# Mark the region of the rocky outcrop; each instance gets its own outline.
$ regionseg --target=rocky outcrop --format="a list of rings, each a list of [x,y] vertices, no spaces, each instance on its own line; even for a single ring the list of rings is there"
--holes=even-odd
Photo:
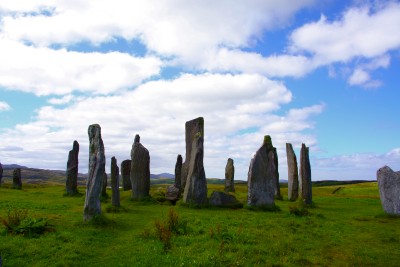
[[[78,194],[77,184],[78,172],[78,165],[79,143],[75,140],[73,143],[73,148],[69,152],[67,164],[66,177],[66,194],[69,195],[73,195]]]
[[[117,164],[117,161],[115,157],[112,157],[111,160],[111,178],[112,198],[112,205],[116,207],[119,207],[120,205],[120,201],[119,182],[119,168]]]
[[[300,155],[300,192],[302,199],[302,201],[306,204],[312,204],[312,188],[311,173],[311,169],[309,157],[309,148],[304,145],[306,144],[302,144]]]
[[[13,170],[13,184],[12,188],[17,189],[21,189],[22,187],[21,170],[21,168],[17,168]]]
[[[1,162],[0,165],[0,187],[2,183],[3,173],[3,168]]]
[[[174,185],[170,185],[172,186],[168,186],[166,190],[166,197],[165,195],[166,200],[170,201],[173,205],[179,200],[181,192],[180,188],[179,188]]]
[[[203,162],[204,154],[203,139],[202,135],[199,131],[195,136],[192,145],[190,158],[190,162],[188,168],[188,172],[186,184],[184,191],[183,198],[183,203],[198,205],[202,205],[207,203],[207,183],[204,168]]]
[[[297,159],[292,146],[290,143],[286,143],[287,164],[288,166],[288,200],[291,201],[296,201],[298,197],[299,184],[298,177],[298,172]]]
[[[132,187],[132,199],[141,199],[149,196],[150,184],[150,159],[149,152],[140,142],[140,136],[136,134],[135,140],[132,146],[131,155],[131,173],[130,175]]]
[[[182,165],[183,160],[181,155],[179,154],[177,157],[177,159],[175,167],[175,187],[179,188],[180,190],[182,183],[181,175],[182,173]]]
[[[121,170],[122,182],[123,190],[126,191],[131,190],[132,188],[130,177],[131,167],[131,160],[123,160],[121,164]]]
[[[267,206],[274,205],[275,188],[276,178],[275,154],[274,149],[270,136],[266,135],[264,139],[263,145],[259,148],[252,159],[249,167],[248,178],[248,206]]]
[[[388,166],[384,166],[377,171],[377,178],[380,196],[381,203],[383,208],[386,213],[396,215],[400,215],[400,171],[395,172],[390,168]]]
[[[199,132],[202,137],[204,137],[204,121],[203,117],[199,117],[199,118],[194,119],[185,123],[185,136],[186,150],[185,161],[182,166],[181,179],[181,184],[182,184],[181,188],[185,188],[188,175],[189,171],[189,165],[191,161],[192,149],[192,145],[196,135],[197,135]]]
[[[88,130],[89,142],[89,164],[84,207],[83,219],[86,221],[93,219],[94,216],[101,214],[101,210],[100,197],[102,189],[103,181],[103,175],[105,172],[105,158],[104,145],[101,136],[101,128],[99,124],[94,124],[89,126]]]
[[[239,208],[243,207],[243,204],[238,201],[235,196],[231,195],[227,193],[218,191],[214,191],[211,195],[209,202],[210,205],[218,207],[235,208]]]
[[[281,195],[280,188],[279,177],[278,162],[278,158],[277,151],[275,147],[273,147],[274,156],[275,172],[275,198],[281,200],[283,199]]]
[[[228,158],[225,170],[225,192],[235,192],[234,183],[234,174],[235,172],[234,163],[233,159],[229,158]]]

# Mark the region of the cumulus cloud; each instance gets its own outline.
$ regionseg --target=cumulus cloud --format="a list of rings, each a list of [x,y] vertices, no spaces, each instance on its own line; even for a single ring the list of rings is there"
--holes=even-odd
[[[27,9],[15,4],[3,5],[3,9],[8,9],[12,14],[3,16],[1,33],[9,39],[31,43],[37,46],[49,46],[53,44],[60,44],[67,47],[72,44],[86,41],[94,44],[98,44],[111,41],[117,37],[127,40],[139,40],[146,46],[148,50],[159,55],[177,58],[180,63],[191,66],[195,66],[201,63],[204,58],[208,58],[208,53],[217,51],[221,47],[236,48],[249,47],[259,38],[265,30],[285,25],[295,12],[312,4],[315,0],[303,0],[294,2],[289,0],[279,1],[238,1],[233,5],[229,0],[215,1],[169,1],[165,2],[155,1],[118,1],[109,1],[86,2],[80,1],[58,1],[57,5],[43,1],[39,1],[26,5],[35,11],[47,8],[50,12],[44,14],[32,13],[26,13]]]
[[[162,64],[161,60],[152,56],[140,58],[134,57],[128,54],[118,52],[100,53],[95,52],[89,53],[85,53],[69,51],[65,49],[54,50],[49,48],[28,46],[14,41],[5,40],[0,38],[0,78],[0,86],[10,89],[33,93],[37,95],[61,94],[69,94],[74,91],[81,91],[102,94],[112,93],[119,90],[129,88],[139,84],[144,80],[158,74]]]
[[[48,103],[54,105],[60,105],[69,103],[73,98],[73,95],[69,94],[70,95],[66,95],[60,98],[52,98],[48,100]]]
[[[388,2],[382,5],[355,7],[350,8],[338,19],[330,22],[327,17],[322,14],[319,21],[306,24],[292,32],[290,36],[291,45],[289,50],[293,53],[304,53],[310,55],[315,67],[320,66],[328,65],[339,62],[348,64],[356,61],[356,66],[348,79],[349,85],[356,85],[368,88],[379,87],[383,82],[373,79],[370,73],[379,68],[386,68],[390,63],[390,57],[389,53],[400,48],[400,37],[397,33],[398,29],[397,25],[400,25],[400,3],[396,2]],[[360,65],[357,61],[367,61]]]
[[[0,101],[0,111],[6,111],[11,109],[11,108],[8,103],[4,102],[5,101]]]
[[[284,142],[290,140],[298,145],[307,140],[315,142],[315,138],[301,132],[313,126],[308,121],[311,116],[320,112],[322,107],[317,106],[289,111],[286,116],[274,117],[272,114],[291,101],[292,96],[289,90],[281,83],[256,74],[205,74],[198,75],[185,74],[174,80],[168,81],[149,81],[133,91],[125,91],[118,95],[90,97],[78,100],[66,107],[48,106],[40,108],[34,120],[30,123],[17,125],[14,129],[8,130],[0,135],[2,141],[9,144],[18,144],[25,151],[4,151],[1,157],[10,161],[18,159],[17,163],[31,166],[64,169],[68,152],[71,148],[73,140],[77,140],[81,145],[80,159],[82,171],[87,168],[87,127],[93,123],[99,123],[102,127],[102,133],[108,159],[115,155],[119,162],[130,157],[130,151],[135,133],[141,134],[141,141],[150,151],[152,172],[172,172],[177,153],[184,153],[184,123],[188,120],[201,116],[205,118],[205,157],[206,173],[208,177],[222,177],[227,157],[233,157],[236,163],[238,179],[245,179],[251,156],[261,144],[264,135],[271,134],[274,143],[283,153]],[[275,131],[274,121],[284,120],[288,123],[280,127],[280,131]],[[296,123],[304,125],[302,127],[294,126]],[[243,131],[247,129],[256,129],[252,131]]]
[[[368,7],[354,7],[347,10],[339,20],[333,21],[329,21],[323,14],[318,22],[309,23],[295,30],[290,37],[292,44],[291,49],[296,52],[300,52],[304,51],[312,54],[320,64],[328,64],[332,62],[345,62],[357,57],[373,58],[381,56],[389,51],[400,47],[400,38],[397,25],[400,25],[400,3],[391,2],[375,11]]]

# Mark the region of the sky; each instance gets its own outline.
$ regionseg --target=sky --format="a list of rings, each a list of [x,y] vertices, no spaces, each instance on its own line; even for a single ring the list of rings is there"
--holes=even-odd
[[[94,1],[74,0],[1,0],[0,5],[0,159],[1,164],[17,164],[37,168],[65,170],[68,154],[75,139],[80,143],[79,172],[88,172],[88,126],[95,123],[101,124],[108,171],[112,156],[116,157],[119,164],[129,157],[135,134],[141,135],[141,142],[150,152],[152,173],[174,173],[177,154],[185,154],[185,122],[198,117],[205,117],[204,162],[206,177],[223,179],[227,158],[235,159],[236,180],[246,180],[250,160],[262,143],[264,135],[270,135],[278,152],[280,179],[287,179],[286,143],[292,143],[298,158],[302,142],[309,146],[313,180],[375,180],[377,168],[387,165],[396,170],[400,169],[400,111],[399,107],[400,91],[400,1],[268,0],[169,0],[145,0],[141,1],[105,0]]]

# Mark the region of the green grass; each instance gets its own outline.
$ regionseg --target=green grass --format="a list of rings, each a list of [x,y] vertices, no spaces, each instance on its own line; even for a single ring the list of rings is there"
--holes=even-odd
[[[289,202],[286,197],[275,204],[281,209],[273,212],[253,211],[245,208],[236,210],[208,208],[194,209],[178,204],[173,207],[167,202],[159,203],[155,201],[132,201],[130,197],[131,191],[121,191],[121,207],[117,212],[110,210],[110,199],[102,203],[103,215],[93,223],[83,223],[82,218],[84,196],[72,197],[62,196],[66,188],[56,185],[24,185],[22,190],[12,190],[6,185],[0,188],[0,218],[6,218],[8,209],[27,209],[31,217],[48,219],[54,230],[35,238],[9,234],[0,226],[0,252],[4,266],[398,266],[400,257],[400,218],[385,215],[381,207],[376,183],[364,183],[353,185],[340,185],[341,189],[332,194],[338,186],[313,187],[314,205],[307,208],[308,214],[302,217],[290,212],[289,208],[298,205],[300,211],[303,207],[297,202]],[[172,232],[168,246],[158,236],[156,222],[167,224],[171,208],[175,211],[184,230]],[[235,185],[237,198],[244,203],[248,192],[245,184]],[[157,195],[168,185],[156,185],[151,188],[151,195]],[[223,185],[208,185],[209,196],[214,190],[223,190]],[[282,195],[287,196],[287,189],[282,188]],[[79,188],[79,192],[84,192],[84,188]]]

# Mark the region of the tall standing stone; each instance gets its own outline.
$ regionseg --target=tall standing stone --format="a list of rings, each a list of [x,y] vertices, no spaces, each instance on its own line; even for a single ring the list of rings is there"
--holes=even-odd
[[[78,165],[79,143],[75,140],[73,143],[73,148],[69,152],[67,164],[66,177],[66,194],[69,195],[74,195],[78,193],[77,187],[78,167]]]
[[[278,199],[282,200],[283,199],[281,195],[280,188],[279,177],[278,162],[278,158],[277,151],[275,147],[273,147],[274,156],[275,172],[275,176],[274,174],[275,180],[275,198]]]
[[[21,168],[17,168],[13,170],[13,188],[17,189],[21,189],[22,187],[21,170]]]
[[[132,196],[133,199],[139,199],[144,198],[149,196],[150,184],[150,159],[149,152],[140,142],[140,136],[136,134],[134,142],[132,146],[131,155],[131,172]]]
[[[121,164],[121,172],[123,188],[124,191],[131,190],[132,188],[130,177],[131,167],[131,160],[123,160]]]
[[[187,177],[188,177],[189,167],[190,162],[192,153],[191,154],[192,146],[193,142],[197,133],[200,133],[203,138],[204,136],[204,120],[203,116],[198,118],[194,119],[185,123],[185,136],[186,150],[185,161],[182,166],[181,178],[182,188],[185,188]]]
[[[234,163],[233,159],[229,158],[228,158],[225,170],[225,192],[235,192],[234,183],[234,174],[235,172]]]
[[[270,206],[275,204],[274,200],[276,184],[276,174],[275,155],[274,148],[272,145],[271,137],[268,134],[264,139],[263,145],[259,148],[252,159],[249,167],[248,178],[248,206],[262,206],[266,205]]]
[[[0,187],[2,183],[3,172],[3,168],[1,162],[0,165]]]
[[[302,144],[300,155],[300,192],[302,199],[305,204],[312,204],[312,191],[311,172],[311,168],[309,158],[309,148],[304,145],[306,144]]]
[[[390,168],[388,166],[384,166],[377,171],[377,178],[379,189],[381,203],[383,208],[386,213],[396,215],[400,215],[400,171],[395,172]]]
[[[181,155],[179,154],[177,157],[177,159],[175,167],[175,187],[176,187],[180,189],[181,188],[181,184],[182,178],[181,180],[182,170],[182,165],[183,160]]]
[[[290,143],[286,143],[287,165],[288,163],[288,197],[289,201],[296,201],[298,197],[299,182],[298,179],[298,172],[297,159],[292,146]]]
[[[103,182],[103,175],[105,172],[105,154],[103,141],[101,137],[101,128],[99,124],[94,124],[89,126],[88,130],[89,142],[89,168],[86,189],[86,195],[85,199],[83,219],[86,221],[93,219],[94,216],[101,214],[101,209],[100,198]]]
[[[188,168],[188,172],[187,179],[184,191],[183,202],[189,204],[202,205],[207,203],[207,183],[204,168],[203,162],[204,154],[204,143],[203,138],[200,132],[195,135],[192,145],[190,158],[190,162]]]
[[[107,174],[104,170],[104,172],[102,176],[102,184],[101,193],[101,197],[106,198],[108,198],[107,192],[108,178]],[[104,168],[105,170],[105,167]]]
[[[119,182],[119,168],[117,164],[117,161],[115,157],[112,157],[111,160],[111,177],[112,197],[112,205],[116,207],[119,207],[120,205],[120,201]]]

